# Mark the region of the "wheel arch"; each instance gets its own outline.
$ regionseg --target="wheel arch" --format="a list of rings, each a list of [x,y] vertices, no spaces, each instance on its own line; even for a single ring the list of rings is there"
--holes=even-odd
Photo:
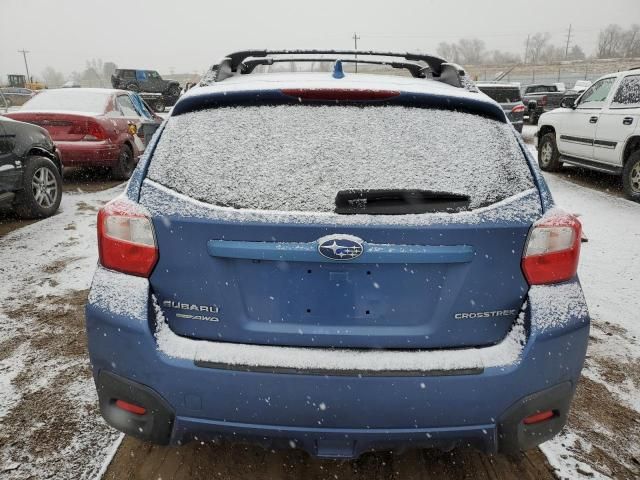
[[[539,128],[538,135],[539,140],[541,140],[543,136],[549,133],[553,133],[555,135],[556,132],[554,127],[550,125],[544,125]]]
[[[40,147],[34,146],[27,153],[27,157],[35,156],[39,156],[47,158],[51,160],[57,168],[60,174],[62,175],[62,171],[63,167],[61,162],[58,156],[44,148]]]
[[[625,165],[628,160],[633,153],[640,150],[640,135],[636,135],[629,138],[626,142],[622,155],[622,165]]]

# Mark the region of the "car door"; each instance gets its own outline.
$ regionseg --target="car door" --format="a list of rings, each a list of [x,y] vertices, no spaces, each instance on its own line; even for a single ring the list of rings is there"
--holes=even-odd
[[[164,88],[163,82],[158,72],[154,71],[147,71],[147,80],[149,87],[149,91],[155,93],[163,93]]]
[[[562,155],[593,161],[594,144],[596,133],[596,128],[600,115],[617,77],[607,77],[597,81],[578,99],[578,103],[575,109],[565,112],[561,124],[561,129],[557,138],[558,149]]]
[[[0,195],[9,191],[15,190],[17,181],[21,171],[21,163],[19,158],[14,154],[15,134],[9,129],[2,125],[11,121],[0,117]]]
[[[144,151],[145,146],[141,138],[137,135],[138,131],[142,126],[142,119],[128,94],[119,94],[116,99],[119,108],[123,115],[123,119],[126,123],[124,129],[127,133],[127,137],[135,146],[134,156],[136,157]]]
[[[637,130],[640,119],[640,72],[623,76],[619,82],[611,100],[602,111],[598,120],[594,145],[594,160],[617,166],[622,167],[622,161],[623,153],[627,139]]]

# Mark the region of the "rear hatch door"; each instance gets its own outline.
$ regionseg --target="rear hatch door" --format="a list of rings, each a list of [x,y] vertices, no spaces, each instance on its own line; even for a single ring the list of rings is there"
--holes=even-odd
[[[523,155],[508,125],[469,114],[397,107],[321,107],[289,106],[226,108],[186,114],[170,119],[157,147],[141,195],[141,203],[151,210],[161,259],[151,277],[152,290],[172,331],[187,337],[253,344],[365,348],[438,348],[488,345],[502,340],[517,316],[528,288],[519,264],[530,225],[541,215],[539,198]],[[439,206],[436,212],[384,215],[368,213],[336,214],[336,196],[340,191],[361,192],[363,187],[411,191],[419,189],[469,197],[463,204]]]

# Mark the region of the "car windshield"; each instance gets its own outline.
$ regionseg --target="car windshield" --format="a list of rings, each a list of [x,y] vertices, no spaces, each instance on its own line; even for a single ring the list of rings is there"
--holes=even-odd
[[[557,92],[558,90],[557,86],[553,85],[539,85],[537,86],[527,87],[526,92],[527,93],[538,93]]]
[[[521,101],[521,95],[519,89],[516,87],[507,87],[485,86],[479,86],[480,90],[494,100],[499,103],[513,103]]]
[[[57,89],[43,92],[37,95],[30,100],[22,107],[21,111],[39,111],[43,110],[48,111],[55,110],[72,111],[97,114],[105,112],[108,101],[112,94],[109,92],[105,92],[92,90],[72,89]]]
[[[346,190],[395,189],[415,189],[462,194],[471,197],[470,208],[491,204],[532,187],[531,174],[509,125],[467,113],[397,106],[360,107],[356,106],[306,106],[270,106],[232,107],[193,112],[170,118],[154,154],[149,173],[149,178],[194,198],[217,205],[250,209],[327,212],[335,211],[337,193]]]

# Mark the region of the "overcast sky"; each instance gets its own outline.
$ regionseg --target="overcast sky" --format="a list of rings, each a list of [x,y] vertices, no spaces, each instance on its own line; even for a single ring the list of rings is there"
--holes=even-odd
[[[0,84],[6,82],[6,73],[24,73],[24,64],[19,49],[29,50],[28,59],[31,73],[39,76],[45,67],[51,66],[67,74],[74,70],[83,71],[86,59],[95,58],[115,62],[119,67],[154,68],[165,74],[173,69],[176,73],[202,71],[224,54],[234,50],[249,48],[319,47],[348,48],[353,46],[352,34],[356,30],[361,37],[359,47],[366,49],[434,51],[440,41],[455,41],[461,38],[478,37],[485,41],[488,49],[499,49],[522,53],[527,33],[550,32],[553,44],[563,44],[569,23],[573,25],[573,42],[580,44],[588,55],[595,49],[598,30],[610,23],[618,23],[626,28],[633,22],[640,23],[640,0],[392,0],[326,0],[310,2],[287,0],[254,1],[160,0],[0,0]]]

